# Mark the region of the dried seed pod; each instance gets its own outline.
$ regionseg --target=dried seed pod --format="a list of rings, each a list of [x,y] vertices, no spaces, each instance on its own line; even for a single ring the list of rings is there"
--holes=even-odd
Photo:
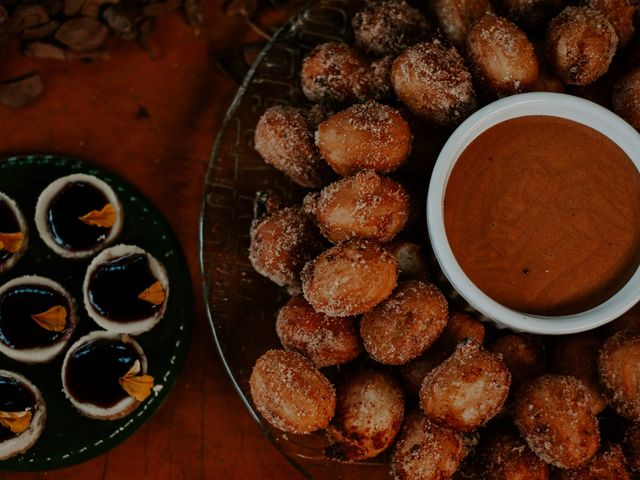
[[[598,357],[598,370],[601,383],[605,390],[605,395],[613,409],[620,415],[634,421],[640,421],[640,375],[638,375],[638,366],[640,362],[640,335],[633,335],[626,331],[621,331],[607,340],[602,348]]]
[[[108,28],[94,18],[82,17],[69,20],[63,23],[57,31],[55,35],[56,40],[67,46],[73,50],[79,52],[85,52],[99,48],[104,44],[108,36],[109,32]]]
[[[351,177],[347,177],[331,184],[322,190],[314,203],[313,213],[320,229],[324,236],[335,243],[356,238],[375,240],[381,242],[387,242],[393,239],[406,223],[409,213],[409,197],[401,186],[387,177],[382,177],[372,171],[362,171]]]
[[[420,404],[426,416],[437,423],[459,431],[471,431],[485,424],[500,411],[507,398],[511,382],[511,376],[507,368],[499,357],[487,351],[477,342],[470,340],[460,344],[452,355],[440,365],[426,375],[420,391]]]
[[[41,25],[50,21],[50,16],[44,6],[37,4],[32,4],[30,5],[19,5],[13,12],[11,18],[12,23],[11,27],[11,31],[15,33],[20,33],[25,29]]]
[[[51,35],[59,28],[60,24],[58,21],[52,20],[42,25],[34,27],[27,28],[22,31],[22,37],[26,40],[38,40],[43,39]]]
[[[276,331],[285,349],[295,350],[309,358],[318,368],[342,364],[353,360],[364,350],[357,329],[357,319],[353,317],[331,317],[315,311],[302,296],[294,296],[278,312],[276,324]]]
[[[459,467],[467,454],[467,450],[462,435],[453,431],[434,424],[417,409],[407,416],[392,457],[391,466],[393,477],[397,480],[441,480],[451,478]]]
[[[300,434],[308,433],[327,427],[335,411],[336,399],[335,390],[325,376],[307,359],[296,352],[280,350],[269,350],[257,360],[252,372],[250,380],[251,395],[254,405],[268,423],[283,431]]]
[[[575,468],[585,463],[594,456],[600,445],[600,435],[597,420],[589,405],[586,388],[580,381],[571,376],[551,375],[545,375],[526,381],[516,392],[514,404],[515,422],[530,448],[544,461],[560,468]]]
[[[388,173],[396,169],[404,163],[410,152],[413,138],[409,126],[397,110],[385,105],[372,101],[361,104],[357,104],[333,115],[319,125],[316,135],[316,143],[322,156],[335,172],[341,175],[350,175],[362,170],[369,169],[382,173]]]
[[[345,461],[361,460],[375,457],[390,446],[401,427],[404,416],[404,395],[397,381],[388,373],[372,370],[363,370],[348,376],[337,389],[337,401],[336,414],[327,430],[334,443],[325,450],[327,457]]]
[[[458,52],[453,47],[447,48],[440,41],[436,40],[431,42],[414,45],[397,57],[392,68],[392,81],[394,89],[399,99],[413,112],[424,119],[439,125],[448,126],[456,125],[466,118],[477,107],[471,76]]]
[[[555,18],[551,22],[547,31],[546,38],[547,53],[557,75],[567,84],[582,85],[590,84],[606,73],[618,46],[618,37],[613,26],[604,14],[598,10],[588,7],[567,7]]]
[[[458,47],[463,45],[469,28],[479,19],[487,13],[493,12],[492,6],[489,0],[434,0],[430,5],[435,14],[444,33],[450,42]]]
[[[446,299],[435,285],[416,281],[411,281],[400,284],[392,296],[364,315],[360,324],[360,331],[366,350],[372,358],[383,364],[396,365],[404,364],[425,352],[435,341],[445,328],[448,318],[448,309]]]
[[[503,361],[511,373],[513,385],[519,384],[524,380],[542,374],[545,369],[545,355],[544,346],[540,339],[532,335],[521,333],[506,333],[498,338],[490,344],[489,349],[492,352],[501,356]]]
[[[397,264],[394,257],[383,247],[373,242],[364,240],[355,240],[339,244],[327,250],[315,259],[306,264],[301,274],[304,296],[317,311],[333,316],[349,316],[361,314],[368,311],[388,297],[396,286],[397,278]]]
[[[635,128],[640,131],[640,103],[637,98],[640,98],[640,66],[627,74],[614,85],[613,94],[613,107],[614,111],[628,122]],[[637,325],[640,327],[640,315],[635,315],[638,319]],[[625,318],[633,314],[629,312],[622,317]],[[638,333],[640,333],[640,328],[638,328]]]

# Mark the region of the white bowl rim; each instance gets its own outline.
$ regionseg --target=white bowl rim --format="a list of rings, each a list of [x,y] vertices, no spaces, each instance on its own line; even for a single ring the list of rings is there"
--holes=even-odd
[[[516,117],[539,115],[553,116],[575,121],[595,129],[609,138],[627,154],[640,172],[640,136],[637,131],[622,119],[609,110],[588,100],[565,94],[542,92],[534,92],[515,95],[495,101],[474,113],[455,130],[442,149],[433,170],[428,190],[426,214],[429,236],[435,256],[444,274],[455,289],[472,307],[501,326],[532,333],[556,335],[576,333],[596,328],[624,314],[640,299],[640,266],[624,286],[615,294],[603,303],[589,310],[571,315],[555,316],[534,315],[515,311],[500,304],[481,291],[465,274],[456,259],[447,240],[444,222],[443,206],[446,187],[451,172],[461,153],[477,136],[494,125]]]

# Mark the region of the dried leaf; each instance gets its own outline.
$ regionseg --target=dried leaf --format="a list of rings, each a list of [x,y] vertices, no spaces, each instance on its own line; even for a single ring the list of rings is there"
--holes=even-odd
[[[52,59],[63,60],[67,59],[67,54],[65,49],[56,45],[44,42],[35,41],[27,44],[25,47],[23,52],[25,56],[30,57],[46,59]]]
[[[27,104],[39,96],[43,90],[42,80],[39,74],[33,73],[15,80],[5,82],[0,84],[0,103],[12,107],[18,107]]]
[[[166,293],[161,282],[157,280],[155,283],[146,289],[138,295],[138,298],[142,300],[150,303],[154,305],[160,305],[165,301],[166,297]]]
[[[143,15],[148,16],[156,16],[170,12],[177,9],[181,6],[183,0],[165,0],[165,1],[153,3],[143,7]]]
[[[38,323],[39,326],[49,331],[56,332],[61,332],[66,328],[67,312],[66,308],[63,306],[55,306],[44,312],[32,315],[31,318]]]
[[[59,41],[73,50],[83,52],[93,50],[102,46],[107,39],[109,31],[107,27],[94,18],[82,17],[69,20],[62,24],[56,33],[55,38]]]
[[[81,10],[81,14],[85,16],[97,18],[100,12],[101,7],[106,4],[117,4],[121,0],[86,0]]]
[[[149,375],[138,375],[141,370],[140,361],[136,360],[128,372],[122,377],[119,380],[120,385],[127,393],[129,395],[139,401],[143,401],[149,396],[154,385],[154,378]]]
[[[12,433],[19,434],[28,429],[32,418],[32,411],[10,412],[0,411],[0,425],[11,430]]]
[[[39,40],[48,37],[54,33],[59,27],[60,23],[54,20],[40,26],[27,28],[22,33],[23,38],[27,40]]]
[[[107,203],[101,210],[93,210],[79,218],[84,224],[95,226],[108,228],[113,226],[118,218],[114,207],[111,203]]]
[[[184,10],[187,20],[192,27],[197,29],[204,25],[204,17],[202,5],[201,0],[185,0],[184,6]]]
[[[33,4],[29,5],[21,5],[14,10],[12,16],[12,32],[18,33],[23,31],[24,29],[40,25],[49,22],[50,18],[48,13],[44,6],[37,4]]]
[[[17,253],[21,248],[23,244],[24,240],[24,234],[21,232],[17,232],[15,233],[0,233],[0,251],[5,250],[13,254]]]
[[[64,14],[67,16],[74,16],[79,14],[83,7],[86,0],[65,0],[64,5]]]
[[[236,15],[248,17],[252,15],[257,9],[258,4],[257,0],[230,0],[227,4],[225,8],[225,13],[230,16],[236,16]]]

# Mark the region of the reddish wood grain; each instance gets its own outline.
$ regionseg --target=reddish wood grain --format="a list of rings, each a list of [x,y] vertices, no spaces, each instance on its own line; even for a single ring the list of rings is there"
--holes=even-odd
[[[178,235],[188,258],[196,294],[195,330],[185,369],[169,398],[152,419],[134,435],[106,455],[75,467],[37,474],[0,473],[0,480],[62,479],[66,480],[121,479],[185,480],[202,479],[279,479],[300,477],[262,435],[237,396],[218,358],[204,313],[198,266],[198,225],[204,175],[215,135],[236,87],[216,65],[211,55],[215,52],[251,39],[251,33],[243,22],[220,14],[220,0],[207,3],[206,29],[197,36],[176,13],[162,18],[150,41],[158,56],[155,63],[134,43],[113,43],[111,60],[85,64],[78,62],[38,61],[20,58],[16,44],[8,54],[11,61],[0,64],[0,78],[10,78],[31,70],[39,71],[45,81],[45,94],[33,103],[20,109],[0,108],[0,154],[43,152],[68,154],[83,158],[117,173],[141,189],[163,212]],[[140,115],[145,109],[150,116]]]

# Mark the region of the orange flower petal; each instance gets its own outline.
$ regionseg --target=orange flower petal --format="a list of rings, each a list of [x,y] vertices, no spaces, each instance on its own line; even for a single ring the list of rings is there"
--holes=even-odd
[[[78,218],[83,222],[89,225],[101,227],[111,227],[116,223],[117,215],[114,207],[111,203],[107,203],[101,210],[93,210]]]
[[[155,283],[143,291],[138,297],[140,299],[146,301],[155,305],[160,305],[165,301],[166,297],[166,293],[160,281],[156,281]]]
[[[37,322],[39,326],[49,331],[58,332],[62,331],[66,328],[67,312],[66,308],[63,306],[55,306],[44,312],[32,315],[31,318]]]
[[[0,250],[6,250],[14,254],[18,252],[21,248],[23,244],[24,238],[24,234],[21,232],[17,232],[15,233],[0,233]]]
[[[137,359],[128,372],[122,377],[119,380],[120,385],[127,393],[129,395],[139,401],[143,401],[149,396],[154,385],[154,378],[149,375],[144,375],[138,376],[137,374],[141,371],[140,363]]]
[[[0,411],[0,425],[11,430],[14,434],[19,434],[25,431],[29,426],[31,422],[32,416],[32,411],[8,412]]]

